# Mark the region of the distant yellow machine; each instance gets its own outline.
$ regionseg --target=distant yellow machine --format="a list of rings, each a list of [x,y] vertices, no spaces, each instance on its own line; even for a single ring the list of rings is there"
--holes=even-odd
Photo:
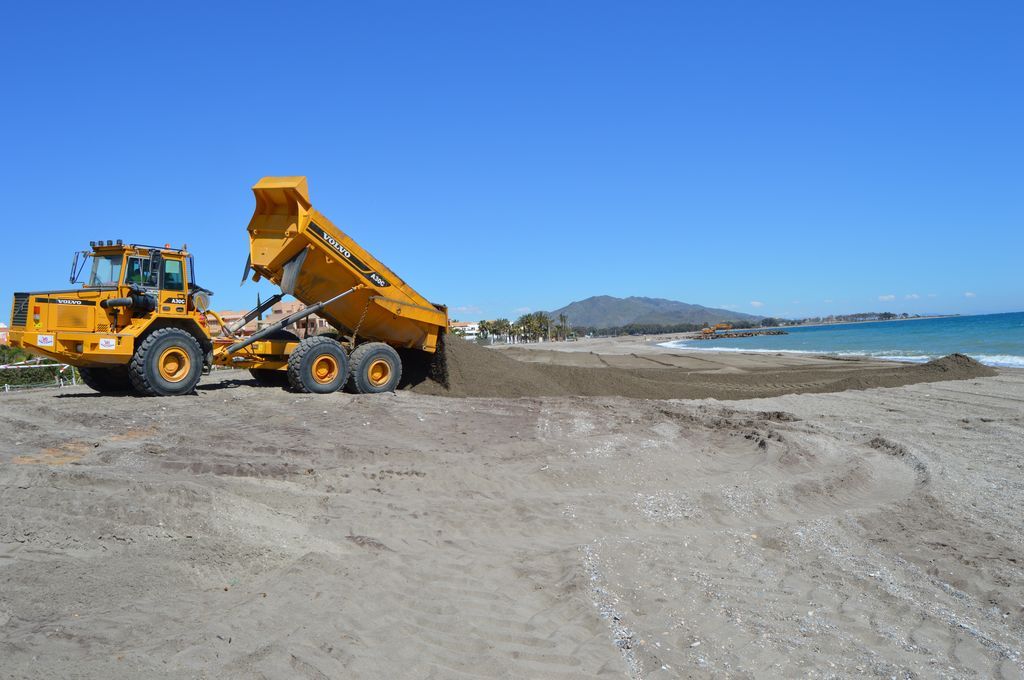
[[[288,384],[298,391],[324,393],[344,388],[363,394],[395,390],[402,376],[403,359],[398,350],[409,350],[405,358],[439,353],[448,327],[447,309],[426,299],[311,206],[305,177],[266,177],[253,186],[257,207],[248,227],[250,251],[242,280],[267,278],[283,291],[262,303],[231,325],[225,325],[209,307],[210,291],[195,283],[193,258],[188,250],[109,241],[90,242],[91,250],[75,253],[70,281],[76,284],[89,264],[88,276],[77,289],[14,293],[9,343],[33,353],[77,366],[86,384],[100,392],[133,390],[146,395],[175,395],[193,392],[202,374],[215,364],[249,369],[260,384]],[[307,304],[306,308],[247,337],[236,335],[246,325],[288,294]],[[315,312],[329,321],[337,332],[302,339],[284,329]],[[215,337],[209,330],[208,315],[217,318],[222,333]]]
[[[720,323],[713,326],[706,327],[701,330],[702,334],[706,335],[714,335],[717,331],[722,330],[732,330],[732,325],[728,323]]]

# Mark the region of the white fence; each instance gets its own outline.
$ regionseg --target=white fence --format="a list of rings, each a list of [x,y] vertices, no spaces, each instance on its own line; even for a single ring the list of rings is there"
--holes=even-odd
[[[48,387],[62,387],[66,385],[77,385],[77,374],[68,364],[44,363],[44,359],[36,358],[12,364],[0,365],[0,370],[15,370],[49,368],[55,369],[54,380],[50,382],[12,385],[6,383],[2,384],[2,392],[7,393],[13,390]]]

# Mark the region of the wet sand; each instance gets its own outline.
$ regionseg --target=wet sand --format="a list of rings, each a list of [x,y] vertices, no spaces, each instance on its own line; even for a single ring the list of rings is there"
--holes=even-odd
[[[301,395],[255,385],[244,372],[226,371],[204,379],[197,396],[167,399],[101,396],[81,388],[8,394],[0,398],[0,651],[4,677],[160,678],[335,678],[1024,677],[1024,519],[1024,371],[1002,370],[991,376],[881,388],[727,401],[563,396],[454,399],[409,390],[383,396]],[[733,355],[710,374],[750,374],[758,368]]]

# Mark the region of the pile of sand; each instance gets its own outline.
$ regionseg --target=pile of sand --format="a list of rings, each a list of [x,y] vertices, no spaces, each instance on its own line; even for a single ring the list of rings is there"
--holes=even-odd
[[[952,379],[959,379],[963,377],[978,377],[974,374],[980,368],[984,371],[984,375],[989,376],[996,375],[996,371],[963,354],[955,353],[929,362],[924,365],[929,372],[953,374]]]
[[[430,394],[460,397],[518,397],[564,395],[568,394],[560,384],[546,375],[545,367],[512,359],[499,352],[488,349],[455,337],[446,339],[446,362],[448,385],[447,389],[437,381],[429,378],[413,386],[414,391]]]
[[[881,387],[895,387],[915,383],[967,379],[996,375],[995,371],[963,355],[955,354],[924,364],[911,365],[899,364],[884,367],[840,366],[833,368],[782,368],[736,374],[709,374],[678,368],[625,369],[612,367],[600,368],[530,363],[513,359],[503,353],[452,337],[447,344],[447,387],[425,376],[406,384],[407,388],[420,393],[458,397],[484,397],[507,398],[545,396],[618,396],[654,399],[692,398],[742,399],[767,397],[790,393],[830,392]]]

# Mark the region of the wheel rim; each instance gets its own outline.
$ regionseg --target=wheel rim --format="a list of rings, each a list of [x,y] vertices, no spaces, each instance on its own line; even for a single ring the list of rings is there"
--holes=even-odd
[[[370,383],[375,387],[379,387],[384,385],[389,381],[392,374],[392,368],[389,362],[383,359],[379,359],[372,362],[368,367],[367,376]]]
[[[191,360],[187,352],[183,349],[179,347],[170,347],[161,354],[158,360],[158,367],[161,377],[168,382],[175,383],[182,381],[189,374],[191,366]]]
[[[339,365],[335,357],[327,354],[318,356],[314,361],[312,368],[312,377],[317,383],[324,384],[329,383],[336,379],[339,373]]]

